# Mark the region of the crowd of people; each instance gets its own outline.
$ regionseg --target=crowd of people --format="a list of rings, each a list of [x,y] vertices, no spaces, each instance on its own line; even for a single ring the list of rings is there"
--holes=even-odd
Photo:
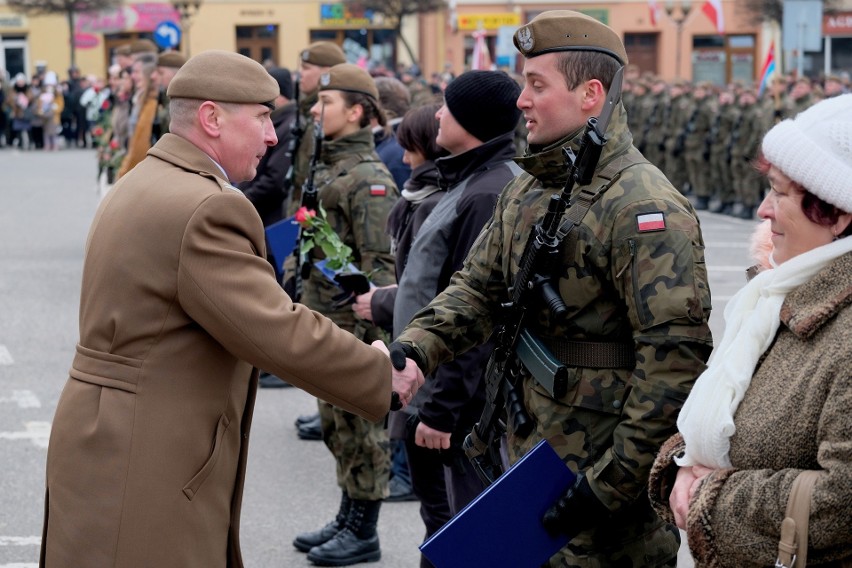
[[[852,232],[852,99],[841,77],[828,77],[820,101],[808,79],[778,79],[762,98],[750,87],[665,82],[636,72],[617,33],[591,17],[564,9],[539,14],[513,34],[524,68],[520,79],[499,71],[467,71],[456,77],[371,76],[332,42],[313,42],[301,51],[298,71],[259,63],[234,53],[210,50],[187,60],[140,40],[121,47],[107,87],[96,92],[91,130],[108,187],[90,231],[83,274],[80,342],[56,414],[48,451],[44,565],[240,567],[239,516],[252,410],[258,387],[299,387],[317,396],[317,410],[296,419],[300,438],[323,440],[333,458],[340,503],[324,526],[296,534],[292,544],[317,566],[347,566],[381,558],[377,523],[383,502],[409,494],[418,500],[427,539],[486,488],[462,448],[487,403],[485,371],[508,307],[522,283],[535,297],[521,312],[523,336],[566,374],[564,389],[518,359],[511,367],[521,410],[505,415],[499,466],[506,469],[545,439],[577,477],[541,517],[542,530],[569,539],[545,566],[676,566],[682,528],[700,566],[773,566],[789,489],[802,469],[819,471],[812,508],[820,537],[811,540],[811,560],[835,567],[852,557],[849,511],[852,463],[847,441],[852,434],[849,321]],[[726,313],[727,333],[715,349],[708,322],[712,303],[697,208],[764,220],[761,265]],[[555,199],[567,208],[551,261],[525,273],[528,239]],[[272,255],[264,229],[291,215],[302,225],[298,251],[284,259]],[[600,124],[607,139],[595,156],[588,125]],[[352,270],[371,279],[365,291],[344,285]],[[766,439],[784,432],[785,451],[768,450]],[[394,392],[402,407],[389,412]],[[807,425],[790,419],[807,412]]]

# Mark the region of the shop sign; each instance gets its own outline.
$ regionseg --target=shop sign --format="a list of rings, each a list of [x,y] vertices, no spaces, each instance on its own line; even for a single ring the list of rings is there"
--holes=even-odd
[[[138,3],[104,10],[89,12],[82,12],[76,15],[75,32],[80,33],[117,33],[127,31],[153,32],[162,21],[180,22],[179,12],[171,4],[157,3]]]
[[[85,49],[95,48],[99,45],[100,41],[98,36],[92,34],[86,33],[76,33],[74,37],[74,44],[76,48]]]
[[[0,17],[0,28],[26,28],[26,22],[24,16],[15,14],[2,14]]]
[[[823,20],[823,35],[828,36],[852,36],[852,12],[841,12],[830,15],[824,15]]]
[[[342,3],[336,3],[332,4],[320,4],[320,24],[324,26],[335,27],[347,26],[352,27],[361,27],[374,25],[374,11],[347,5]]]
[[[511,26],[516,28],[521,26],[521,17],[519,13],[509,12],[503,12],[499,13],[476,13],[458,14],[458,30],[476,30],[481,28],[487,30],[497,30],[504,26]]]

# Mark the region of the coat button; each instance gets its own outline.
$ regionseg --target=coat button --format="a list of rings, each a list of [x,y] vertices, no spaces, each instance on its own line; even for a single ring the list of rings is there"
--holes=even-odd
[[[613,407],[617,409],[621,408],[622,404],[620,400],[615,400],[612,405]]]

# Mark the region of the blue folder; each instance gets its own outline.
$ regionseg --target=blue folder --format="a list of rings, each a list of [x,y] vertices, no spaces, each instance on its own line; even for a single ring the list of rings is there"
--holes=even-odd
[[[292,216],[267,226],[265,230],[267,242],[274,259],[277,273],[281,273],[283,264],[287,257],[292,254],[295,248],[299,230],[299,225]]]
[[[515,464],[420,547],[424,555],[438,568],[468,568],[477,567],[500,568],[537,568],[567,544],[568,540],[565,535],[551,536],[544,528],[541,519],[546,510],[557,500],[574,481],[576,476],[561,460],[546,440],[542,440]]]

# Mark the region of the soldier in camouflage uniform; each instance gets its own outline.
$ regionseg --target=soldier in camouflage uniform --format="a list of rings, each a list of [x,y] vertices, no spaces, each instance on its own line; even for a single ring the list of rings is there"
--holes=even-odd
[[[762,200],[763,194],[761,177],[753,166],[753,162],[757,155],[764,132],[765,116],[752,90],[744,90],[738,100],[741,115],[735,124],[732,135],[731,169],[737,200],[742,206],[733,214],[738,217],[745,219],[752,219],[756,208]]]
[[[790,93],[790,97],[792,106],[791,113],[793,117],[813,105],[815,101],[813,94],[813,86],[810,79],[803,75],[796,80]]]
[[[313,120],[311,109],[316,103],[318,98],[318,81],[320,76],[328,71],[332,66],[346,62],[345,55],[340,47],[335,43],[326,41],[319,41],[311,44],[301,52],[300,57],[299,87],[300,91],[298,104],[299,122],[303,129],[293,166],[293,184],[290,198],[289,214],[293,214],[300,205],[301,189],[307,173],[313,146],[312,135],[313,130],[312,126]]]
[[[655,78],[651,85],[651,108],[644,124],[641,137],[645,147],[640,150],[649,161],[662,170],[665,165],[665,156],[664,151],[667,132],[666,121],[670,104],[666,83],[660,78]]]
[[[542,519],[548,530],[562,530],[571,542],[549,561],[549,566],[594,568],[608,566],[675,566],[679,543],[678,531],[658,518],[649,506],[646,487],[650,467],[661,443],[676,430],[677,414],[709,355],[712,343],[708,322],[710,299],[699,223],[690,202],[677,192],[658,169],[645,161],[632,144],[624,110],[618,104],[607,132],[608,140],[590,186],[575,188],[573,198],[583,189],[604,190],[563,245],[557,287],[569,313],[555,322],[546,308],[534,307],[526,320],[528,329],[559,355],[570,375],[567,395],[557,400],[524,370],[523,403],[536,426],[526,439],[516,435],[510,419],[507,439],[510,461],[514,462],[545,438],[578,476],[578,481]],[[562,190],[568,174],[561,151],[567,147],[577,151],[587,119],[600,113],[612,78],[627,57],[621,39],[609,28],[587,16],[567,10],[545,11],[515,33],[515,45],[526,58],[524,68],[527,83],[517,103],[528,122],[530,151],[517,161],[525,171],[502,191],[494,214],[449,287],[415,317],[390,350],[402,350],[426,372],[485,341],[493,332],[533,226],[542,219],[550,196]],[[596,350],[589,342],[600,342],[622,355],[600,355],[596,369],[578,361]]]
[[[315,121],[322,115],[325,139],[315,180],[320,204],[326,211],[329,223],[345,243],[352,248],[355,265],[379,286],[395,283],[393,258],[390,252],[389,238],[384,231],[388,215],[399,195],[391,175],[376,153],[370,123],[372,117],[384,122],[374,81],[365,71],[352,64],[339,64],[320,77],[318,101],[311,110]],[[318,400],[324,441],[336,459],[338,484],[342,491],[341,506],[335,519],[319,530],[298,535],[294,541],[295,548],[308,553],[308,559],[318,564],[340,566],[380,559],[380,551],[376,525],[382,499],[386,497],[390,465],[389,440],[383,424],[376,424]],[[349,305],[339,305],[340,288],[323,274],[316,264],[326,257],[319,246],[309,254],[310,276],[303,283],[302,303],[332,319],[337,325],[369,343],[380,338],[380,330],[357,318]]]
[[[664,154],[664,164],[661,168],[673,185],[678,191],[685,192],[686,185],[689,180],[686,165],[686,158],[684,153],[687,134],[687,125],[694,109],[694,104],[689,92],[689,85],[683,81],[676,81],[669,89],[669,104],[666,108],[662,127],[665,134],[663,139],[665,148]]]
[[[717,203],[711,208],[712,212],[729,214],[733,211],[733,207],[736,197],[731,169],[731,134],[740,112],[735,102],[733,92],[724,89],[718,96],[718,111],[711,129],[710,168],[711,177]]]
[[[709,160],[710,132],[714,118],[717,113],[717,108],[711,85],[707,83],[697,84],[692,95],[694,105],[690,117],[687,122],[684,149],[684,155],[687,172],[692,193],[696,197],[696,209],[707,209],[712,191],[711,177],[708,165]]]

